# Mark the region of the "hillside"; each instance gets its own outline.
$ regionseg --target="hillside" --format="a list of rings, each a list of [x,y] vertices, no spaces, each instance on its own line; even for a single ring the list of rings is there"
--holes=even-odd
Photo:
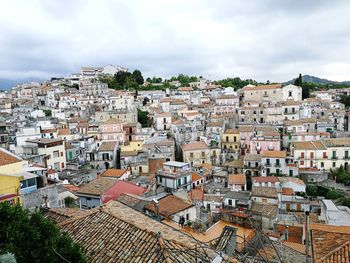
[[[323,79],[315,76],[307,75],[303,75],[303,82],[314,83],[314,84],[325,85],[331,84],[344,85],[350,85],[350,81],[341,81],[343,82],[334,81],[326,79]],[[288,84],[292,83],[293,84],[296,78],[293,79],[286,82],[284,83]]]

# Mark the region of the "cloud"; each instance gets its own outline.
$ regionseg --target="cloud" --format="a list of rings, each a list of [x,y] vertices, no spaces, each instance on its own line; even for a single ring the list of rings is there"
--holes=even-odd
[[[233,76],[238,76],[260,80],[286,81],[300,73],[340,80],[350,79],[347,75],[350,64],[350,38],[348,33],[350,1],[294,1],[290,0],[244,1],[159,0],[149,1],[99,1],[87,0],[83,1],[25,0],[9,0],[2,3],[0,14],[0,78],[48,78],[54,75],[65,75],[79,70],[81,66],[100,66],[108,64],[115,64],[125,66],[131,69],[139,69],[147,76],[159,76],[168,77],[180,73],[201,75],[214,79]]]

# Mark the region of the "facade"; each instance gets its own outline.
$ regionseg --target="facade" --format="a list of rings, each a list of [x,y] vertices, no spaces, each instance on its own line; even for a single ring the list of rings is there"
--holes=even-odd
[[[43,155],[45,160],[45,167],[49,169],[53,169],[59,171],[65,170],[66,168],[66,153],[65,144],[63,140],[59,139],[37,139],[35,140],[27,140],[26,142],[30,145],[36,147],[37,154],[39,155]]]
[[[171,161],[163,163],[163,168],[157,171],[157,183],[165,188],[166,191],[171,192],[175,192],[180,190],[184,190],[186,191],[191,189],[191,178],[192,172],[189,164],[182,162]]]

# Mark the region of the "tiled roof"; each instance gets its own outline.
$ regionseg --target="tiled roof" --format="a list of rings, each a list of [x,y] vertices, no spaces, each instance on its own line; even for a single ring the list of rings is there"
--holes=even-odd
[[[118,180],[115,184],[113,188],[113,189],[110,190],[109,193],[114,199],[115,201],[121,194],[125,193],[137,195],[140,195],[146,192],[147,189],[143,187],[139,186],[132,182],[122,180]],[[111,199],[113,198],[108,198]]]
[[[119,119],[115,118],[111,118],[107,120],[100,124],[103,125],[118,124],[122,123],[123,122]]]
[[[243,88],[241,89],[244,91],[251,91],[260,90],[273,89],[277,89],[282,87],[282,84],[270,84],[266,85],[259,85],[254,87],[252,86],[246,86]]]
[[[246,183],[246,176],[243,174],[229,174],[228,179],[228,184],[243,185],[247,184]]]
[[[0,166],[6,165],[14,163],[21,162],[22,160],[22,159],[18,157],[13,154],[2,148],[0,148]]]
[[[168,196],[162,198],[158,200],[159,210],[159,214],[163,216],[168,217],[172,215],[187,209],[193,206],[192,204],[186,202],[180,198],[177,197],[172,195],[168,195]],[[156,213],[156,206],[152,203],[151,203],[147,205],[146,204],[145,209],[152,211],[154,213]]]
[[[272,218],[276,216],[278,208],[278,206],[273,204],[267,204],[257,203],[253,201],[252,203],[251,210],[255,212],[261,213],[264,216],[270,218]]]
[[[118,143],[118,141],[104,141],[106,142],[102,142],[98,149],[99,152],[104,151],[114,151],[114,150]]]
[[[350,256],[349,252],[350,246],[350,234],[346,233],[338,232],[331,232],[319,230],[314,230],[313,228],[312,233],[312,240],[315,251],[315,255],[318,263],[322,263],[331,262],[350,262]]]
[[[146,262],[150,263],[167,262],[194,262],[198,259],[202,259],[202,262],[211,262],[211,258],[201,251],[189,248],[175,241],[165,239],[162,235],[155,232],[140,228],[111,214],[106,211],[98,211],[85,217],[61,224],[62,230],[70,235],[75,242],[81,244],[85,254],[90,262],[137,262],[141,263]]]
[[[118,178],[125,174],[127,171],[127,169],[118,169],[110,168],[112,169],[108,169],[101,174],[100,176],[103,177],[113,177]]]
[[[58,129],[57,132],[58,135],[70,135],[70,131],[67,127],[66,129]]]
[[[252,196],[266,197],[269,198],[277,198],[277,190],[275,188],[271,187],[253,187],[252,192]]]
[[[223,133],[226,134],[239,134],[239,133],[238,129],[228,129]]]
[[[292,196],[294,193],[293,189],[291,188],[282,188],[282,195]]]
[[[77,194],[83,194],[96,195],[98,196],[103,194],[117,182],[117,179],[111,178],[101,177],[90,182],[82,187],[81,187],[79,191],[77,191]]]
[[[285,158],[286,156],[286,151],[261,151],[261,154],[260,152],[261,157],[280,158]]]
[[[194,182],[203,178],[202,176],[195,172],[192,172],[192,182]]]
[[[294,177],[280,177],[280,179],[279,179],[281,183],[286,183],[291,182],[295,184],[302,185],[300,186],[305,186],[304,180],[303,182],[301,179]]]
[[[199,142],[194,142],[182,145],[181,147],[183,151],[197,150],[201,150],[208,149],[208,145],[205,142],[201,141]]]
[[[269,182],[274,183],[279,182],[279,177],[271,176],[262,176],[258,177],[252,177],[252,180],[253,182],[264,183],[262,182],[267,183]]]

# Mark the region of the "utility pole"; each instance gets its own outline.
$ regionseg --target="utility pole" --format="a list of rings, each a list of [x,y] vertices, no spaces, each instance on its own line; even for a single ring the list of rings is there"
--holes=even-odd
[[[306,215],[305,228],[306,240],[305,245],[306,263],[309,263],[309,211],[306,211],[305,214]]]

